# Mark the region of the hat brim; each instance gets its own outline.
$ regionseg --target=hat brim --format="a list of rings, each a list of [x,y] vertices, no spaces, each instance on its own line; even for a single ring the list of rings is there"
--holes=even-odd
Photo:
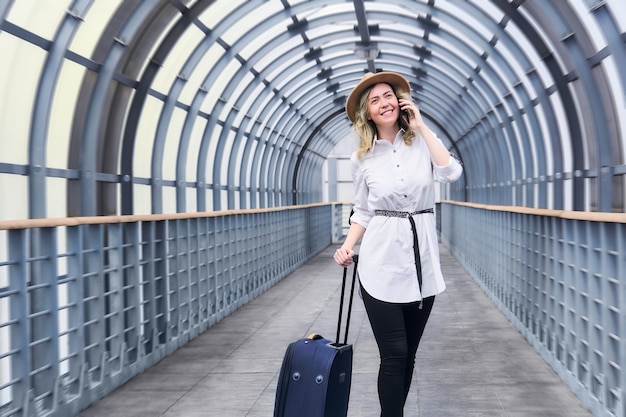
[[[390,72],[380,72],[378,73],[366,73],[361,79],[348,96],[346,104],[346,113],[351,122],[354,122],[356,110],[361,96],[364,91],[375,84],[382,83],[386,83],[397,89],[410,93],[410,86],[408,81],[402,76],[396,73]]]

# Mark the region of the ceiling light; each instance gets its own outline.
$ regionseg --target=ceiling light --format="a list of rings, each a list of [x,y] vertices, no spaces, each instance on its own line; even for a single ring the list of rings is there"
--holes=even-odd
[[[380,51],[377,43],[373,42],[374,43],[366,43],[368,44],[360,43],[356,43],[354,51],[355,55],[360,59],[368,60],[372,60],[378,57]]]

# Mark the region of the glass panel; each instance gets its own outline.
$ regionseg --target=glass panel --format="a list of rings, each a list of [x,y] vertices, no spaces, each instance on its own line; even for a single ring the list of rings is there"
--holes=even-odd
[[[258,62],[256,63],[255,68],[260,71],[262,71],[268,66],[275,66],[276,61],[280,62],[282,67],[296,64],[299,67],[307,64],[307,61],[303,60],[302,55],[306,52],[302,46],[302,39],[299,37],[294,37],[281,45],[280,50],[276,49],[269,53]],[[291,50],[302,51],[295,54],[291,53],[289,58],[285,57],[286,52]],[[288,59],[290,62],[282,62]]]
[[[212,4],[206,11],[199,16],[199,19],[203,24],[212,29],[216,27],[228,14],[246,2],[245,0],[233,0],[229,1],[217,1]]]
[[[162,200],[163,204],[163,213],[173,213],[177,212],[176,203],[177,202],[176,197],[176,187],[167,186],[163,188],[163,196]],[[187,207],[187,211],[191,208]]]
[[[40,76],[46,55],[46,51],[4,33],[0,33],[0,48],[3,52],[3,62],[10,62],[12,65],[0,65],[0,100],[2,100],[2,111],[0,111],[0,139],[0,161],[26,165],[28,161],[28,150],[32,112]]]
[[[149,178],[151,177],[151,159],[152,155],[156,129],[163,105],[161,101],[151,96],[148,96],[145,104],[137,131],[133,164],[134,172],[134,176]],[[136,197],[135,201],[139,200]]]
[[[186,166],[186,177],[188,181],[196,181],[197,179],[198,156],[200,152],[200,148],[202,141],[202,136],[207,124],[207,120],[202,117],[195,117],[193,129],[189,143]]]
[[[0,204],[0,220],[19,219],[24,219],[28,218],[28,177],[19,175],[0,174],[0,189],[4,194],[10,189],[10,204]]]
[[[59,178],[47,178],[46,181],[47,192],[46,211],[46,216],[50,218],[56,218],[67,217],[68,213],[67,208],[67,180]]]
[[[66,169],[68,164],[68,152],[74,113],[76,102],[81,87],[81,83],[76,80],[82,80],[86,71],[84,67],[78,65],[70,61],[65,61],[61,70],[50,111],[50,122],[47,141],[47,165],[50,167]]]
[[[176,78],[181,72],[184,64],[187,60],[192,51],[201,41],[205,35],[198,27],[191,25],[180,38],[169,54],[158,72],[153,84],[153,88],[164,93],[168,93]],[[184,74],[186,78],[190,74]]]
[[[176,162],[178,154],[183,123],[187,113],[183,109],[175,108],[168,127],[167,137],[165,142],[163,164],[162,171],[164,180],[172,180],[176,179]]]
[[[151,188],[152,187],[140,184],[136,184],[133,186],[134,204],[134,213],[138,215],[145,214],[152,214],[152,203]]]
[[[246,45],[241,45],[242,49],[238,52],[244,59],[248,60],[260,51],[259,50],[277,37],[285,32],[285,28],[275,24],[274,26],[265,28],[263,35],[250,40]],[[273,52],[281,54],[285,49],[281,43]]]
[[[286,29],[287,24],[292,22],[286,20],[284,25],[280,24],[274,24],[271,26],[264,24],[266,19],[272,15],[283,10],[279,1],[274,3],[266,3],[261,7],[254,8],[253,14],[243,15],[236,25],[234,25],[229,28],[221,36],[224,41],[230,45],[234,45],[242,36],[259,26],[264,25],[263,36],[258,36],[265,41],[269,39],[266,35],[265,30],[272,31],[278,29],[284,32]]]
[[[72,0],[48,0],[26,1],[22,0],[20,1],[14,1],[8,15],[7,20],[36,34],[46,39],[52,40],[58,28],[59,24],[65,16],[67,11],[70,7]]]
[[[224,185],[226,184],[235,186],[237,184],[228,184],[228,161],[229,163],[228,155],[230,155],[232,151],[235,134],[236,133],[232,131],[228,131],[225,138],[223,133],[220,137],[221,145],[224,150],[223,156],[220,162],[220,183]]]
[[[191,212],[198,211],[197,198],[197,192],[195,188],[187,188],[185,191],[186,206],[186,210],[187,212]]]
[[[215,163],[220,163],[215,161],[216,157],[215,157],[217,145],[222,129],[220,125],[216,125],[216,127],[213,131],[209,132],[205,140],[209,140],[209,145],[208,150],[206,171],[206,184],[214,184],[213,171],[213,167]]]

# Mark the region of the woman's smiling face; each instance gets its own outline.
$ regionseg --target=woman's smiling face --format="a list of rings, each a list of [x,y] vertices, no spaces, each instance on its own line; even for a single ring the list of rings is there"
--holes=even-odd
[[[367,101],[368,117],[371,120],[377,125],[391,125],[397,123],[399,115],[399,105],[398,100],[391,86],[385,83],[380,83],[373,86],[369,92]]]

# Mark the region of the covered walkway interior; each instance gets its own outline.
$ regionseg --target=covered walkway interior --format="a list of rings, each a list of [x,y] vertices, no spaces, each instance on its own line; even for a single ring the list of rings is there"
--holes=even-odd
[[[584,416],[578,400],[597,417],[626,417],[626,49],[626,6],[617,0],[0,0],[0,349],[0,417],[62,417],[97,414],[123,403],[123,414],[145,406],[170,416],[198,408],[223,417],[226,408],[261,416],[270,412],[276,372],[287,342],[311,330],[332,333],[337,271],[322,253],[341,238],[353,193],[348,159],[354,147],[354,133],[344,110],[347,95],[367,72],[395,71],[409,79],[412,98],[437,136],[464,164],[463,176],[453,184],[436,188],[441,241],[459,263],[447,259],[451,288],[438,301],[419,364],[411,406],[425,416]],[[374,348],[361,312],[357,310],[353,335],[357,351],[352,414],[374,409]],[[488,295],[499,312],[478,291],[472,280]]]
[[[316,332],[330,339],[335,338],[342,271],[333,261],[332,254],[337,247],[333,244],[273,287],[154,366],[81,413],[79,417],[267,417],[272,415],[278,374],[285,349],[291,341]],[[588,417],[592,415],[499,310],[445,248],[441,245],[442,264],[448,287],[437,299],[417,359],[416,368],[406,415],[416,417]],[[354,345],[353,379],[348,417],[376,417],[379,412],[376,385],[378,353],[361,300],[356,294],[348,341]]]

